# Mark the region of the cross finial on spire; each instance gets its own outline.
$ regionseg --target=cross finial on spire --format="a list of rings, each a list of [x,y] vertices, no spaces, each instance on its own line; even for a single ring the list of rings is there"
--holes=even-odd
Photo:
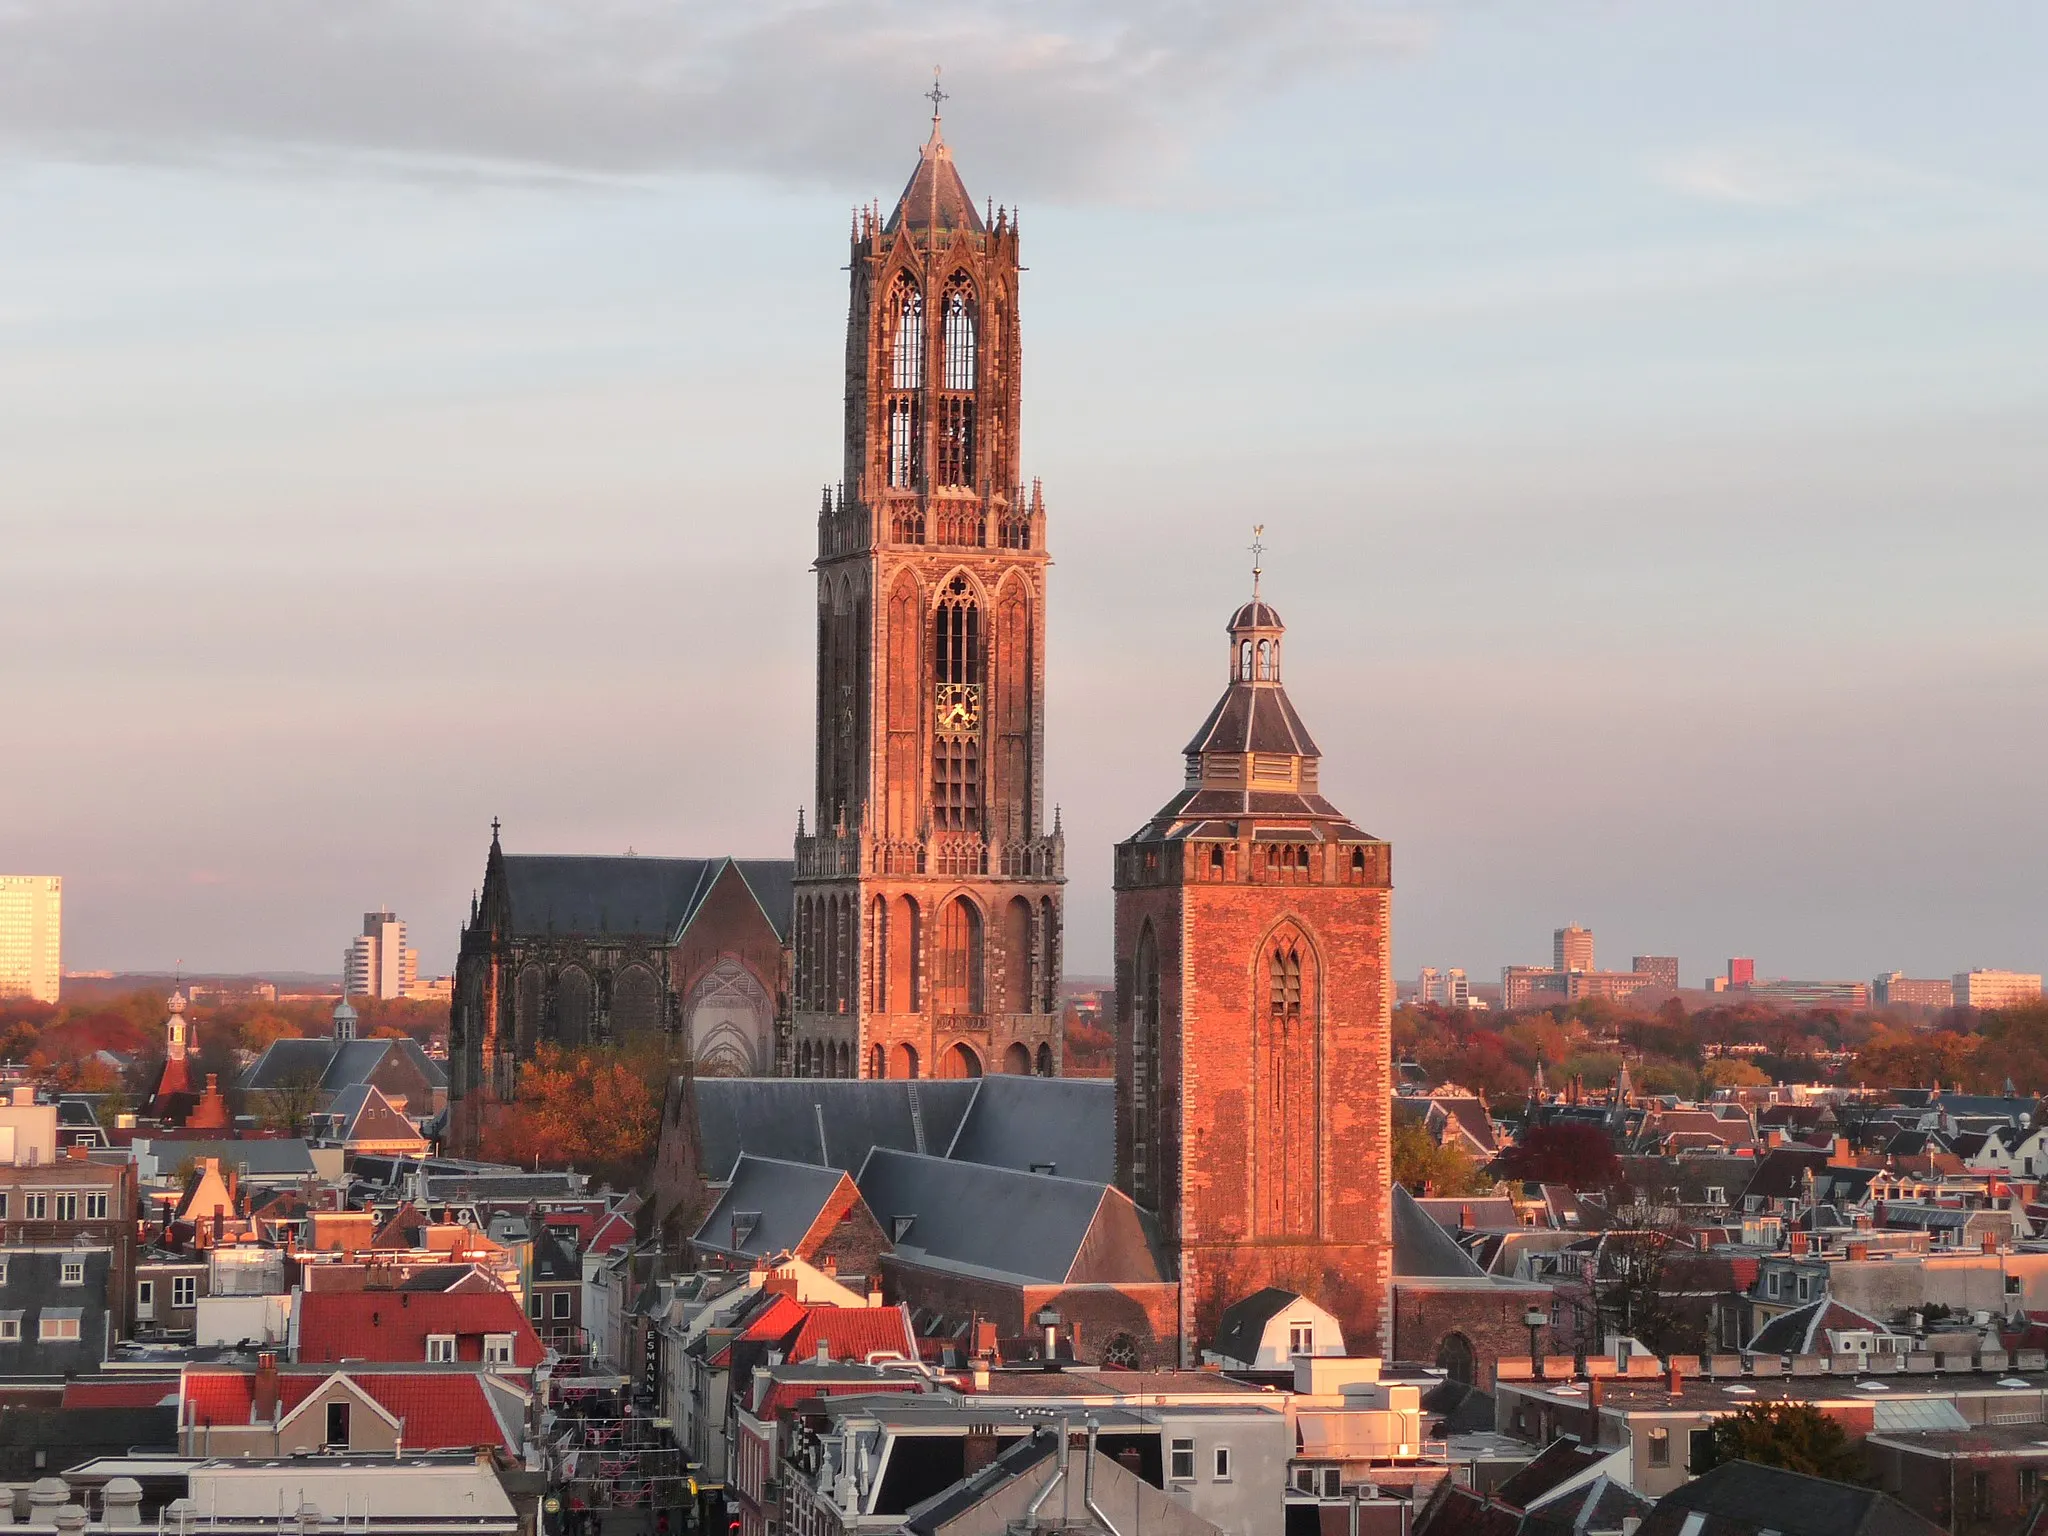
[[[932,116],[935,127],[939,123],[941,103],[950,96],[942,90],[940,82],[941,67],[935,64],[932,88],[925,95],[932,103]]]
[[[1254,557],[1253,574],[1253,598],[1257,599],[1262,571],[1263,539],[1264,524],[1254,525],[1254,539],[1249,548]]]
[[[501,823],[498,817],[494,816],[491,825],[494,846],[498,843]]]

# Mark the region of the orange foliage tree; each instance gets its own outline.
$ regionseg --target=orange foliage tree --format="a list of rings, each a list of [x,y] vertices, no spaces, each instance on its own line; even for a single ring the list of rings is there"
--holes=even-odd
[[[519,1071],[517,1100],[491,1110],[481,1133],[484,1157],[527,1166],[572,1167],[627,1183],[638,1182],[651,1156],[660,1113],[659,1083],[666,1066],[656,1057],[605,1049],[567,1050],[545,1043]]]

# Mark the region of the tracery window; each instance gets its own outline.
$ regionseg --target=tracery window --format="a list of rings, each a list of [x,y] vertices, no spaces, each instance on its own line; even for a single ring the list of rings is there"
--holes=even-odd
[[[899,399],[892,402],[889,409],[889,485],[894,488],[908,488],[914,485],[917,478],[920,436],[916,401],[909,399]]]
[[[956,286],[946,296],[944,314],[945,388],[950,391],[973,391],[976,387],[977,365],[975,323],[972,298],[965,289]]]
[[[897,325],[893,351],[892,387],[899,390],[921,389],[924,381],[924,316],[921,295],[903,285],[898,290]]]
[[[941,485],[971,487],[974,482],[976,402],[970,398],[947,398],[940,403],[937,451],[939,469],[936,483]]]

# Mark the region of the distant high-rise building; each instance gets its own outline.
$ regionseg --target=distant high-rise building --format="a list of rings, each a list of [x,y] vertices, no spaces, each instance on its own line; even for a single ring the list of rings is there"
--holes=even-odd
[[[1906,977],[1902,972],[1895,971],[1874,979],[1871,986],[1872,1002],[1878,1006],[1916,1006],[1942,1008],[1950,1006],[1953,1000],[1953,981],[1948,978],[1919,979]]]
[[[351,941],[343,960],[343,993],[381,999],[401,998],[411,993],[417,981],[417,951],[408,948],[406,924],[389,911],[364,913],[363,932]]]
[[[1952,1001],[1955,1006],[1982,1009],[2000,1008],[2037,999],[2042,996],[2042,975],[1991,969],[1974,969],[1970,971],[1955,974],[1952,981]]]
[[[1594,938],[1592,930],[1575,925],[1569,925],[1554,931],[1554,969],[1560,972],[1596,970],[1594,959]]]
[[[1727,960],[1726,973],[1726,983],[1729,988],[1747,988],[1753,985],[1755,980],[1755,962],[1753,958],[1745,957],[1732,957]]]
[[[1469,982],[1465,971],[1461,968],[1452,968],[1444,973],[1442,984],[1445,1004],[1456,1009],[1471,1009],[1472,1003]]]
[[[1444,999],[1444,977],[1436,967],[1425,967],[1420,971],[1414,1000],[1419,1004],[1441,1003]]]
[[[61,876],[0,875],[0,997],[25,997],[54,1005],[59,999],[61,972]]]
[[[1679,986],[1679,959],[1674,956],[1649,956],[1639,955],[1632,958],[1632,973],[1655,978],[1656,984],[1676,991]]]

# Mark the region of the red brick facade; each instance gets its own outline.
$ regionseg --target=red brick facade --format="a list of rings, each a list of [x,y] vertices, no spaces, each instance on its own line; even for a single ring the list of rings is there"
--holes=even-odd
[[[1319,754],[1280,686],[1281,621],[1257,597],[1232,619],[1229,687],[1187,752],[1187,786],[1145,829],[1118,847],[1115,861],[1118,1028],[1118,1184],[1158,1216],[1182,1283],[1177,1332],[1184,1361],[1192,1364],[1229,1304],[1269,1284],[1307,1295],[1340,1319],[1351,1353],[1379,1353],[1390,1341],[1390,847],[1347,822],[1318,792]]]
[[[850,259],[844,474],[819,511],[815,821],[796,838],[794,1075],[876,1078],[1058,1072],[1063,841],[1046,814],[1044,744],[1047,555],[1043,503],[1022,477],[1018,230],[1006,213],[985,219],[968,196],[935,120],[917,170],[891,215],[864,209],[855,221]]]
[[[1172,1284],[1028,1284],[926,1268],[889,1253],[880,1259],[886,1301],[956,1319],[978,1318],[992,1325],[1004,1345],[1005,1358],[1024,1358],[1024,1351],[1039,1347],[1034,1315],[1048,1305],[1060,1314],[1059,1333],[1063,1349],[1070,1346],[1075,1360],[1108,1361],[1145,1368],[1177,1365],[1178,1287]]]

